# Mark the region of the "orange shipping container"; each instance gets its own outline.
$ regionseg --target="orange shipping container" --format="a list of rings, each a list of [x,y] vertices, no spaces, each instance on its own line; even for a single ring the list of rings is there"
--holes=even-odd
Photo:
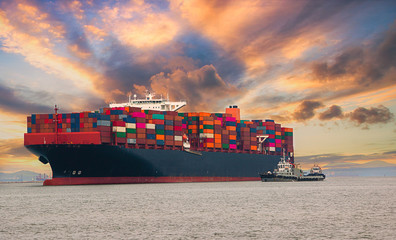
[[[229,139],[232,140],[236,140],[237,136],[235,135],[229,135]]]
[[[214,134],[215,139],[218,138],[216,139],[221,139],[221,134]]]
[[[215,143],[215,148],[222,148],[222,144],[220,143]]]
[[[214,130],[212,129],[203,129],[203,133],[214,133]]]
[[[251,150],[256,151],[257,151],[257,146],[251,146]]]
[[[236,131],[236,127],[234,126],[226,126],[226,130],[232,131]]]
[[[204,147],[209,148],[214,148],[214,143],[204,143]]]
[[[165,140],[165,135],[156,135],[156,139],[159,140]]]

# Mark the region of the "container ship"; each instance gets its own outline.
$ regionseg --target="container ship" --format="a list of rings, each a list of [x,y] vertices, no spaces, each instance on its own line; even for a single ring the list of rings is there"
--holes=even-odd
[[[211,182],[216,181],[260,181],[259,173],[271,171],[275,168],[282,155],[286,153],[291,162],[294,162],[293,149],[293,128],[285,128],[271,120],[240,120],[240,109],[236,106],[227,107],[224,113],[192,112],[177,112],[186,105],[186,101],[172,102],[167,98],[155,98],[154,94],[146,93],[145,99],[129,98],[129,102],[119,104],[113,103],[96,111],[89,111],[74,113],[59,113],[56,105],[54,114],[33,114],[27,117],[27,131],[24,135],[24,144],[27,149],[37,156],[39,161],[45,164],[50,164],[53,178],[44,181],[44,185],[114,184],[135,183]]]

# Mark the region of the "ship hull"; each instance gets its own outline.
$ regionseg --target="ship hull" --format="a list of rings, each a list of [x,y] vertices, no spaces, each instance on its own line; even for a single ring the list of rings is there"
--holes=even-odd
[[[322,175],[318,175],[312,176],[314,175],[307,176],[303,176],[299,177],[295,176],[278,176],[271,174],[260,174],[261,180],[263,182],[286,182],[305,181],[322,181],[325,179],[325,175],[321,174]]]
[[[53,179],[45,181],[43,185],[104,184],[145,183],[203,182],[226,181],[260,181],[259,172],[273,171],[281,156],[243,153],[211,152],[202,151],[198,155],[178,150],[140,149],[126,148],[121,146],[89,144],[44,144],[42,145],[26,145],[27,149],[36,155],[47,160],[51,167],[53,174]]]

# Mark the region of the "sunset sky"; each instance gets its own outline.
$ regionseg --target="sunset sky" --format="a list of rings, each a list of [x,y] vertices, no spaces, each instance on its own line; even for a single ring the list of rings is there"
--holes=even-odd
[[[314,162],[328,168],[396,166],[396,1],[298,0],[236,1],[183,1],[179,0],[161,1],[46,1],[0,0],[0,173],[27,170],[50,173],[49,165],[43,165],[23,147],[23,135],[26,131],[26,116],[35,113],[52,113],[54,104],[58,104],[63,112],[96,110],[112,101],[125,102],[129,93],[142,94],[146,88],[160,94],[168,94],[172,100],[186,99],[189,103],[182,111],[223,112],[227,105],[239,105],[243,119],[273,119],[285,126],[294,128],[295,155],[304,168],[309,168]]]

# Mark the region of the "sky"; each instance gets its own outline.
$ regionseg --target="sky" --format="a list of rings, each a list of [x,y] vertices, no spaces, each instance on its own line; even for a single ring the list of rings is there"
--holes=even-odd
[[[223,112],[228,105],[238,105],[243,119],[273,119],[286,127],[294,127],[295,157],[306,169],[316,163],[328,168],[352,168],[358,166],[381,167],[396,166],[396,1],[305,0],[229,1],[201,0],[137,1],[50,1],[0,0],[0,172],[27,170],[50,173],[50,167],[41,163],[23,147],[23,135],[26,131],[26,117],[33,113],[52,113],[55,103],[65,112],[96,110],[112,101],[125,102],[130,93],[142,95],[147,88],[159,95],[168,93],[172,100],[187,99],[188,105],[181,111]]]

